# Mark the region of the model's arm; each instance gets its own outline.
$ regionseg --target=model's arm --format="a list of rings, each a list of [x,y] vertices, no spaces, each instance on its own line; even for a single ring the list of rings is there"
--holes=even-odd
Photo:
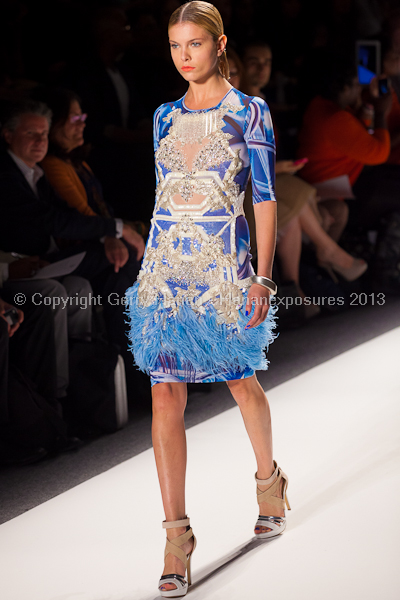
[[[254,211],[256,226],[257,250],[257,275],[271,279],[276,241],[276,209],[277,205],[275,201],[267,201],[254,204]],[[254,314],[245,328],[256,327],[266,319],[268,313],[269,307],[270,292],[266,287],[253,283],[248,292],[246,307],[246,314],[250,314],[253,304],[255,305]]]
[[[252,103],[250,116],[245,135],[249,155],[252,177],[252,183],[254,214],[256,227],[257,249],[257,275],[271,278],[276,241],[276,202],[274,190],[275,176],[275,143],[271,119],[268,107],[265,102],[257,98]],[[270,292],[266,287],[258,284],[254,284],[249,288],[246,307],[246,315],[250,312],[254,304],[254,314],[245,328],[257,327],[268,315]]]
[[[272,201],[254,204],[254,211],[256,227],[257,251],[257,275],[272,278],[272,269],[274,257],[276,241],[277,223],[277,203]]]

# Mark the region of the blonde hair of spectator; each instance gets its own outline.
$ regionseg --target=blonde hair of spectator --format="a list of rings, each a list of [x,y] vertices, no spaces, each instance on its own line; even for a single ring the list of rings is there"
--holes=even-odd
[[[193,0],[182,5],[173,12],[169,20],[168,29],[175,25],[185,23],[192,23],[202,28],[210,34],[216,43],[222,34],[224,36],[224,28],[221,16],[217,8],[210,3],[198,0]],[[219,58],[219,71],[224,78],[229,79],[229,65],[225,50]]]

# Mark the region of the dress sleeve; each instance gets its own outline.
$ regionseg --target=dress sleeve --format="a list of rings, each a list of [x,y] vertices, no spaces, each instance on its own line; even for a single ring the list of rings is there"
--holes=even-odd
[[[255,96],[249,106],[244,129],[244,138],[247,146],[251,171],[253,199],[253,204],[265,201],[276,201],[274,188],[275,184],[275,142],[271,116],[268,106],[264,100]]]
[[[154,155],[159,148],[160,136],[160,121],[162,109],[162,104],[155,112],[153,116],[153,139]],[[158,186],[159,181],[159,177],[157,167],[155,164],[156,186]]]

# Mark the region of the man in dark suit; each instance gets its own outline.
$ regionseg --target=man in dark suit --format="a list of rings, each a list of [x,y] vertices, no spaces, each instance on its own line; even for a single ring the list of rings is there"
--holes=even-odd
[[[152,109],[149,110],[149,98],[137,87],[132,69],[124,67],[122,59],[133,40],[128,21],[124,10],[118,7],[102,7],[94,13],[92,27],[93,33],[92,52],[73,67],[63,84],[78,93],[82,100],[82,108],[89,116],[85,133],[85,140],[93,145],[90,163],[95,173],[101,174],[102,183],[105,199],[113,208],[115,213],[129,220],[150,220],[154,204],[154,190],[155,184],[153,162],[152,123]]]
[[[73,274],[87,278],[91,282],[95,296],[101,295],[104,313],[109,339],[119,345],[128,368],[132,366],[132,358],[127,348],[127,344],[123,298],[126,290],[136,280],[144,250],[144,239],[131,228],[118,219],[111,219],[98,216],[86,216],[66,206],[55,194],[37,163],[46,155],[48,144],[48,135],[51,113],[45,105],[35,102],[27,102],[15,107],[3,124],[3,135],[9,149],[0,154],[0,248],[5,251],[28,255],[38,255],[51,262],[86,250],[86,256]],[[56,245],[55,238],[78,240],[75,246],[62,250]]]

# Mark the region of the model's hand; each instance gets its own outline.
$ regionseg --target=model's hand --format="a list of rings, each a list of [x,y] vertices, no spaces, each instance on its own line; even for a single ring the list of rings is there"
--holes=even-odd
[[[259,284],[252,284],[248,293],[246,305],[246,315],[250,314],[253,304],[255,305],[254,314],[246,326],[245,329],[256,327],[265,320],[267,316],[270,304],[269,305],[270,292],[267,288]]]
[[[137,250],[137,260],[140,260],[143,256],[145,248],[145,243],[143,237],[136,231],[132,227],[125,223],[124,222],[122,236],[127,243]]]
[[[18,321],[12,326],[10,326],[4,316],[4,313],[8,310],[15,307],[7,303],[0,298],[0,318],[2,318],[6,321],[8,328],[8,333],[9,337],[12,337],[13,335],[17,330],[24,319],[24,314],[20,309],[16,309],[18,313]]]
[[[129,254],[128,250],[125,245],[122,241],[116,238],[112,237],[106,237],[105,240],[104,245],[106,256],[110,263],[114,265],[114,270],[117,274],[120,268],[125,265],[129,258]]]

